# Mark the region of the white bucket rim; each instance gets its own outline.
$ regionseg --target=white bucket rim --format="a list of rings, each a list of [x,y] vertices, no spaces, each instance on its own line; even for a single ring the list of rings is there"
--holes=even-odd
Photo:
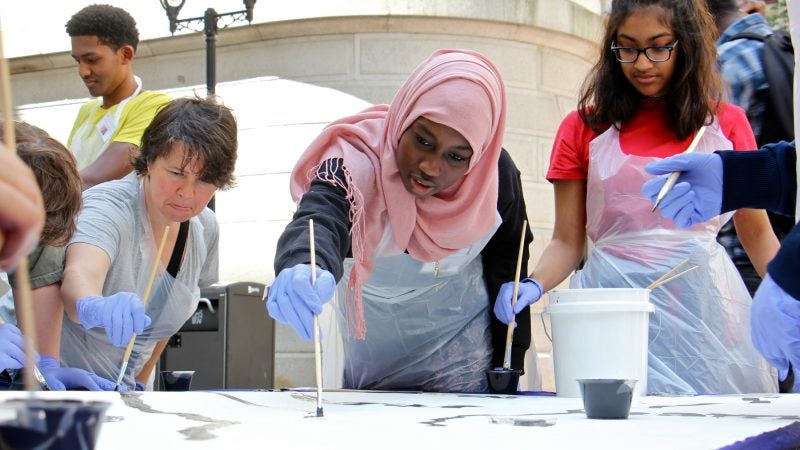
[[[654,304],[648,301],[644,302],[616,301],[612,302],[602,301],[584,301],[582,302],[571,302],[564,304],[550,304],[546,306],[544,312],[548,314],[573,314],[603,312],[654,312],[655,308]]]
[[[649,301],[650,294],[651,290],[640,288],[584,288],[580,289],[568,289],[552,290],[548,293],[550,301],[549,304],[567,304],[599,301],[606,302],[643,303]]]
[[[600,291],[605,292],[611,291],[612,292],[629,292],[633,291],[634,292],[638,291],[643,292],[650,292],[652,289],[640,288],[572,288],[568,289],[554,289],[548,292],[552,293],[573,292],[591,293]]]

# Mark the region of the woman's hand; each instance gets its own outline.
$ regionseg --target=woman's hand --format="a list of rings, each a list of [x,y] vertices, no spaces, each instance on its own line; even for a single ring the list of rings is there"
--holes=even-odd
[[[314,285],[311,284],[311,266],[307,264],[299,264],[291,268],[283,269],[269,288],[268,295],[267,308],[270,316],[278,322],[291,325],[301,338],[309,341],[313,335],[313,316],[321,313],[323,304],[331,300],[336,284],[334,277],[329,271],[316,267],[316,281]]]
[[[121,292],[107,297],[97,296],[85,296],[77,301],[77,312],[79,321],[86,330],[97,327],[104,328],[110,342],[117,347],[123,347],[127,345],[133,334],[141,334],[146,327],[151,323],[151,319],[145,314],[145,307],[137,295],[129,292]]]
[[[529,278],[520,281],[516,301],[512,309],[514,281],[504,283],[500,289],[494,307],[494,314],[500,321],[507,324],[511,322],[515,315],[519,313],[526,307],[538,301],[541,297],[543,293],[542,285],[537,281]]]

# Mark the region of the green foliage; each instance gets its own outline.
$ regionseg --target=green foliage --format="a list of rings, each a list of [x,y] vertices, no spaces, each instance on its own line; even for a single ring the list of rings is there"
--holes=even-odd
[[[787,9],[787,0],[779,0],[775,2],[767,5],[767,20],[773,28],[789,31],[789,21]]]

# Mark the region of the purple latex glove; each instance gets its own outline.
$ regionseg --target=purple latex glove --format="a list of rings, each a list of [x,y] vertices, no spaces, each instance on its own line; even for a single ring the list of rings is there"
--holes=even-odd
[[[676,225],[686,228],[706,221],[720,214],[722,201],[722,160],[718,154],[691,153],[679,155],[648,164],[645,169],[648,173],[656,175],[668,175],[650,180],[643,184],[641,191],[643,195],[651,199],[654,204],[661,188],[665,183],[669,174],[676,171],[681,172],[674,187],[666,194],[659,205],[660,210],[663,217],[672,219]]]
[[[135,391],[144,391],[146,390],[146,386],[142,383],[140,381],[136,380],[135,383]]]
[[[146,315],[144,305],[136,294],[125,292],[121,292],[107,297],[95,296],[86,296],[77,300],[77,312],[79,321],[86,330],[97,327],[104,328],[110,342],[117,347],[126,347],[133,333],[140,334],[151,323],[151,319]]]
[[[514,283],[513,281],[502,284],[497,296],[494,307],[494,315],[502,322],[508,324],[516,314],[520,313],[525,307],[538,301],[541,297],[543,293],[543,288],[539,282],[530,278],[526,278],[520,281],[518,290],[517,301],[512,311],[512,302]]]
[[[291,325],[303,340],[310,340],[313,336],[313,316],[322,313],[322,306],[332,299],[336,285],[334,277],[330,272],[320,268],[316,268],[316,286],[311,286],[311,267],[307,264],[299,264],[291,268],[283,269],[278,275],[270,287],[268,293],[267,308],[270,316],[279,322]]]
[[[0,324],[0,370],[7,369],[19,369],[23,367],[25,359],[24,348],[24,339],[18,327],[10,323]]]
[[[104,391],[113,391],[115,388],[115,383],[105,379],[93,373],[77,368],[62,368],[58,360],[49,356],[42,356],[39,360],[39,368],[51,390],[81,390]]]
[[[784,291],[768,274],[761,283],[754,297],[751,310],[751,328],[752,340],[755,347],[767,361],[779,371],[780,380],[785,380],[789,374],[789,364],[793,365],[794,375],[794,380],[793,392],[800,393],[800,302]]]

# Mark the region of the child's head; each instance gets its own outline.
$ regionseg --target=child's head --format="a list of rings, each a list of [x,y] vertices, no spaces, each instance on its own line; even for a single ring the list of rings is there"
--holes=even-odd
[[[626,121],[634,115],[643,99],[665,97],[668,103],[668,120],[670,128],[682,139],[698,129],[713,112],[713,106],[721,97],[721,83],[716,70],[715,27],[704,0],[614,0],[607,22],[605,34],[602,41],[600,58],[585,86],[580,105],[581,111],[593,104],[593,112],[587,114],[587,122],[594,127]],[[658,46],[645,52],[639,50]]]
[[[76,228],[76,218],[81,206],[81,189],[82,185],[76,162],[71,152],[62,144],[40,128],[24,122],[15,122],[16,147],[18,155],[33,171],[42,192],[46,214],[46,219],[40,240],[40,245],[61,246],[66,245]]]

